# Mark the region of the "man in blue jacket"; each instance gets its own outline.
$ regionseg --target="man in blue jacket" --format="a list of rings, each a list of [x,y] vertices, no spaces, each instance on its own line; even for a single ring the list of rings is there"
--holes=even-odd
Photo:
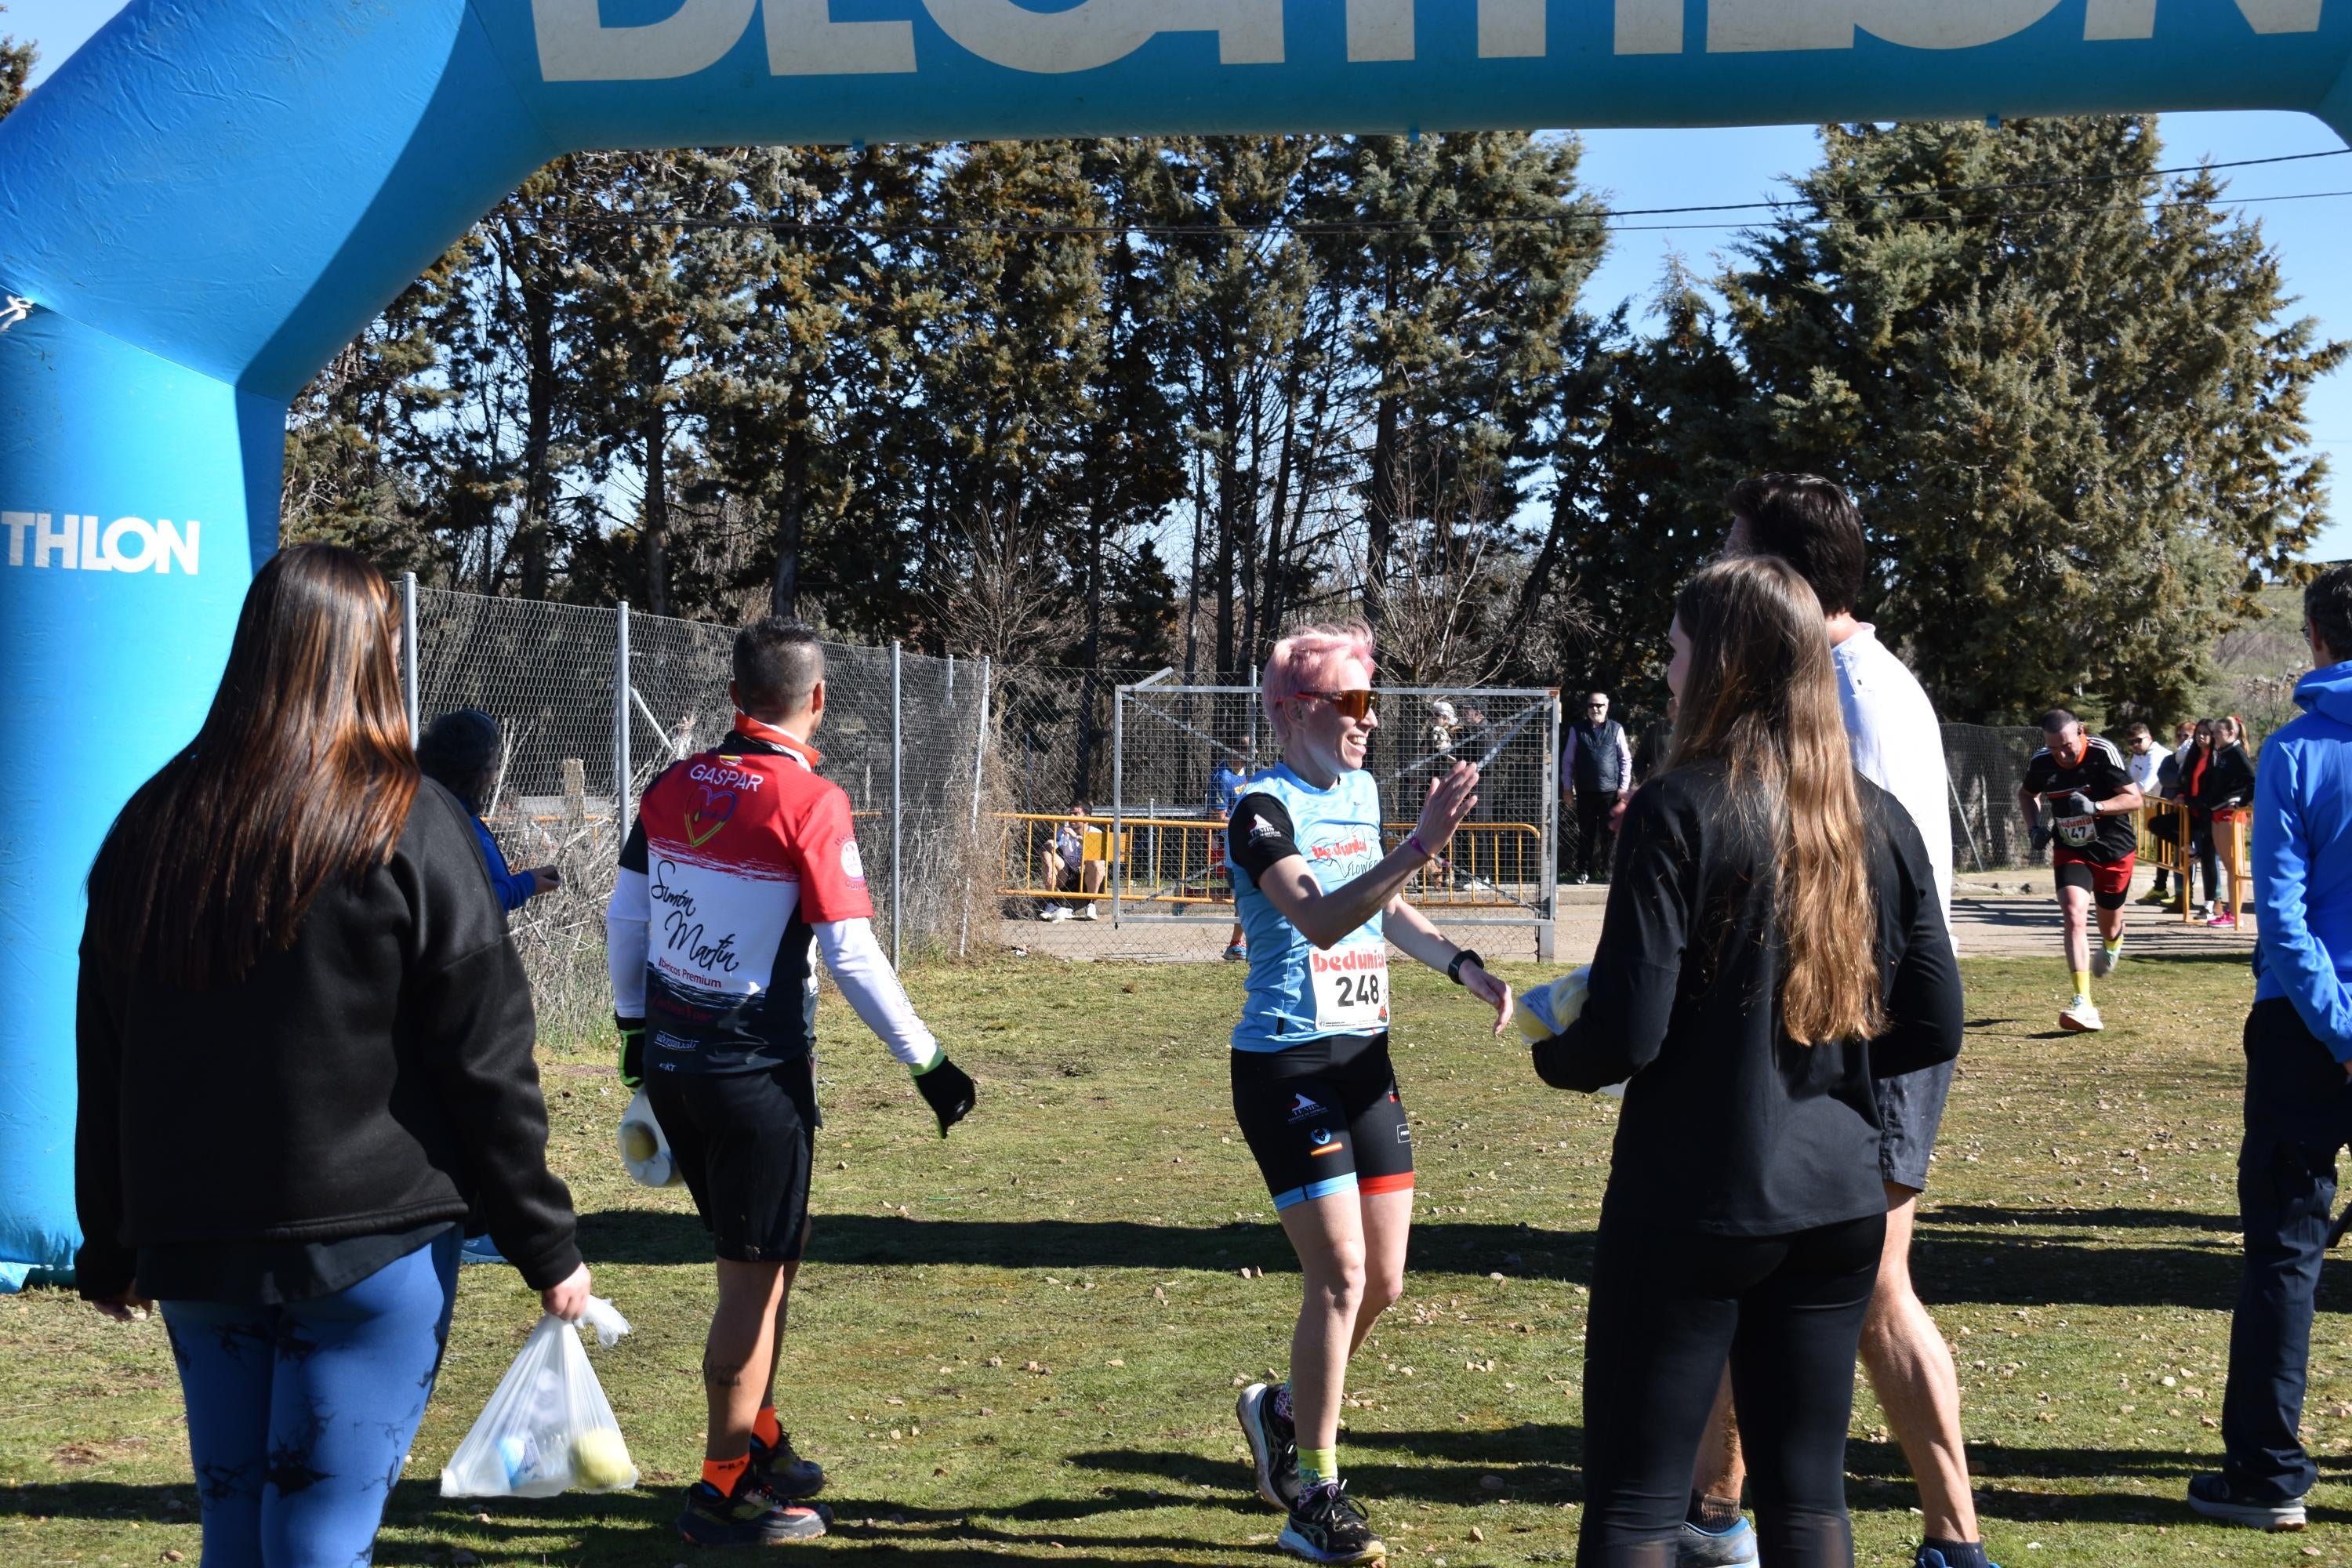
[[[2232,1326],[2223,1416],[2224,1468],[2189,1483],[2190,1507],[2212,1519],[2269,1530],[2301,1529],[2316,1468],[2299,1438],[2316,1288],[2329,1238],[2337,1151],[2352,1141],[2352,563],[2326,571],[2305,589],[2304,626],[2315,667],[2294,690],[2304,714],[2273,734],[2263,747],[2254,785],[2251,865],[2257,921],[2255,1002],[2245,1025],[2245,1131],[2238,1169],[2245,1265]]]

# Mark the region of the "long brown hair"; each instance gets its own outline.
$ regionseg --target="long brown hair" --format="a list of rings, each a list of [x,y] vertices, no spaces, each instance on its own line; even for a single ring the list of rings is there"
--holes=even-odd
[[[1776,863],[1776,919],[1786,953],[1780,994],[1785,1032],[1805,1045],[1874,1037],[1885,1027],[1875,954],[1877,933],[1868,846],[1820,602],[1801,574],[1777,557],[1748,556],[1721,561],[1698,573],[1679,593],[1675,614],[1692,646],[1667,766],[1710,759],[1728,766],[1734,800],[1769,833]]]
[[[305,545],[284,550],[263,566],[247,592],[219,689],[196,738],[134,794],[109,833],[90,875],[91,930],[100,955],[130,973],[193,990],[238,982],[268,952],[288,948],[314,899],[334,879],[354,879],[390,858],[418,787],[396,668],[395,600],[381,573],[357,554],[334,546]]]

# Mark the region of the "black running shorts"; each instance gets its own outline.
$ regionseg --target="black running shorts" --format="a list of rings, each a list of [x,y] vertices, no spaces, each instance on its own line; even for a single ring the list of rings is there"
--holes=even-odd
[[[1305,1201],[1352,1191],[1365,1194],[1412,1190],[1413,1184],[1412,1137],[1390,1060],[1388,1035],[1345,1035],[1302,1041],[1276,1052],[1234,1051],[1231,1055],[1232,1092],[1236,1121],[1267,1183],[1277,1212]]]
[[[748,1073],[652,1076],[646,1087],[649,1100],[719,1258],[745,1262],[793,1262],[800,1259],[807,1226],[814,1131],[820,1122],[814,1081],[814,1058],[805,1058]]]

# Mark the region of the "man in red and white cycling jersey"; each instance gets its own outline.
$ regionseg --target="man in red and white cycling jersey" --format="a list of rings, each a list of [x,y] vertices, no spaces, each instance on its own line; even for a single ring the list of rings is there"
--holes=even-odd
[[[689,1488],[678,1528],[695,1544],[767,1544],[824,1534],[824,1511],[793,1505],[823,1487],[823,1470],[794,1454],[773,1412],[773,1380],[789,1293],[805,1247],[816,1106],[813,1053],[818,952],[851,1006],[908,1069],[945,1133],[972,1109],[975,1089],[913,1012],[872,931],[870,904],[845,793],[814,771],[821,757],[810,740],[825,710],[823,645],[809,629],[772,617],[740,631],[733,648],[734,729],[717,748],[678,760],[648,787],[624,849],[606,921],[625,1083],[643,1084],[717,1251],[718,1300],[703,1361],[709,1424],[702,1478]]]

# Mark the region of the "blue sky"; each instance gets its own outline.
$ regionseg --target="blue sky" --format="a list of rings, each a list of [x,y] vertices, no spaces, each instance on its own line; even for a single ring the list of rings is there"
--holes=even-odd
[[[1783,179],[1812,163],[1816,145],[1809,126],[1721,130],[1586,132],[1583,180],[1619,206],[1643,207],[1753,200],[1785,190]],[[2247,206],[2280,255],[2301,309],[2336,336],[2352,336],[2352,270],[2343,261],[2352,233],[2352,194],[2330,199],[2262,202]],[[2342,148],[2333,132],[2306,116],[2280,112],[2216,112],[2167,115],[2162,123],[2167,164],[2232,161]],[[1647,300],[1671,249],[1705,272],[1731,240],[1737,225],[1717,229],[1620,234],[1588,290],[1590,303],[1603,310],[1626,299]],[[43,48],[37,81],[121,8],[121,0],[5,0],[0,31],[37,40]],[[2228,172],[2229,195],[2242,200],[2314,192],[2352,192],[2352,157]],[[2339,467],[2352,462],[2352,370],[2346,369],[2315,388],[2309,412],[2314,439]],[[2315,551],[2318,559],[2352,559],[2352,487],[2336,486],[2337,518]]]

